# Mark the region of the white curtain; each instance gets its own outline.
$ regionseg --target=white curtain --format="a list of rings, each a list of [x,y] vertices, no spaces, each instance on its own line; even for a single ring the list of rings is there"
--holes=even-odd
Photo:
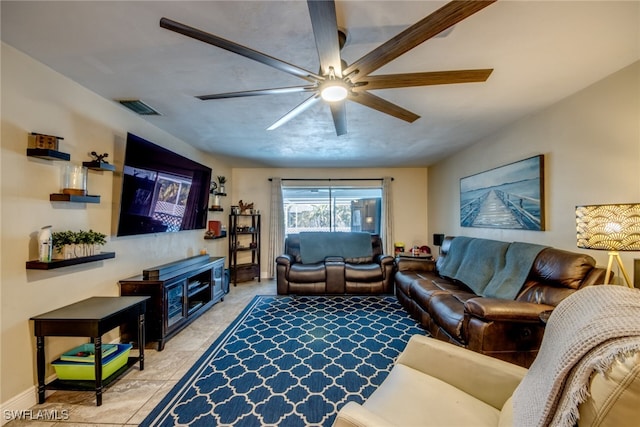
[[[269,242],[268,255],[269,264],[268,273],[271,278],[275,278],[276,275],[275,260],[278,256],[283,254],[284,248],[284,215],[282,191],[282,178],[272,178],[271,183],[271,194],[270,217]]]
[[[383,177],[382,184],[383,189],[382,194],[382,207],[381,230],[381,236],[384,246],[384,253],[393,256],[394,252],[394,236],[393,227],[394,221],[393,217],[392,194],[392,184],[393,178],[389,177]]]

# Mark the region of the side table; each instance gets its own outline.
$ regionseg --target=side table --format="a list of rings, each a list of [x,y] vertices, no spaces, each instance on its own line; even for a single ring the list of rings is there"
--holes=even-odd
[[[397,271],[415,271],[422,272],[433,271],[435,268],[435,262],[431,254],[425,254],[415,255],[408,253],[397,253],[395,260]]]
[[[123,296],[118,297],[92,297],[31,318],[34,322],[34,332],[37,342],[38,403],[45,403],[45,389],[90,390],[95,390],[97,407],[102,404],[102,394],[104,386],[116,379],[130,367],[139,361],[140,370],[144,370],[144,350],[145,344],[144,319],[146,307],[147,296]],[[45,336],[79,336],[90,337],[95,346],[95,381],[65,381],[57,380],[45,385],[46,368],[45,363]],[[103,384],[102,375],[102,335],[111,330],[123,324],[137,322],[139,357],[129,357],[127,365],[112,375]]]

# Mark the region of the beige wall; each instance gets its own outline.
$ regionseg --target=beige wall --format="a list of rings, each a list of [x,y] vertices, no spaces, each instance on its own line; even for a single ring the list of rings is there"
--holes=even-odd
[[[587,253],[596,258],[599,264],[606,266],[607,255],[604,251],[580,250],[576,247],[575,206],[583,204],[640,203],[640,61],[535,115],[527,117],[469,148],[429,168],[429,231],[452,235],[462,235],[512,241],[517,240],[544,244]],[[546,206],[547,230],[543,232],[463,228],[459,224],[459,178],[538,154],[545,154]],[[634,258],[640,258],[639,252],[623,252],[622,256],[627,270],[632,274]]]
[[[119,175],[106,172],[89,172],[88,193],[101,195],[101,204],[75,204],[53,203],[49,201],[49,193],[60,192],[60,167],[67,162],[53,162],[26,157],[27,134],[33,132],[62,136],[61,151],[71,154],[71,160],[77,162],[90,160],[87,153],[93,151],[110,153],[109,160],[122,170],[122,160],[114,157],[114,152],[121,151],[126,132],[131,132],[212,167],[215,174],[230,176],[231,170],[216,158],[204,155],[190,146],[150,125],[132,113],[65,78],[3,43],[2,53],[1,208],[1,267],[0,278],[1,294],[0,402],[4,404],[11,399],[35,400],[33,386],[37,383],[35,365],[35,341],[30,317],[91,296],[119,295],[118,280],[138,274],[145,268],[198,254],[201,248],[206,247],[214,254],[226,254],[226,240],[204,241],[202,230],[143,237],[109,238],[105,250],[115,252],[117,258],[49,271],[25,270],[25,261],[38,258],[34,237],[41,226],[52,225],[56,231],[67,230],[92,229],[110,235],[112,218],[119,202]],[[78,341],[71,338],[53,338],[47,340],[47,358],[51,360]]]
[[[399,241],[403,242],[408,246],[428,244],[427,239],[427,168],[382,168],[360,169],[288,169],[266,168],[234,168],[232,177],[233,189],[230,195],[233,206],[237,205],[239,200],[248,203],[254,202],[254,209],[260,209],[263,232],[262,236],[263,240],[261,262],[262,275],[266,276],[268,269],[268,246],[267,242],[270,219],[269,213],[270,201],[270,177],[290,178],[320,179],[329,178],[378,178],[389,176],[394,178],[392,188],[395,242]]]

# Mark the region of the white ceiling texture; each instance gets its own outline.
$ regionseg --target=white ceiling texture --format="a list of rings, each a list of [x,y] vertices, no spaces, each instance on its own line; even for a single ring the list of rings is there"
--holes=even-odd
[[[337,137],[329,107],[321,101],[273,131],[266,129],[309,96],[306,92],[203,101],[197,95],[299,85],[305,81],[274,68],[160,27],[162,16],[211,33],[316,73],[320,66],[306,1],[1,1],[1,40],[107,99],[138,98],[162,114],[145,118],[154,125],[205,151],[231,156],[236,166],[303,167],[393,167],[429,165],[519,119],[556,102],[640,59],[640,1],[524,1],[500,0],[458,23],[450,30],[426,41],[371,74],[386,74],[490,68],[495,69],[486,82],[376,90],[371,92],[420,116],[411,124],[354,102],[347,102],[347,134]],[[438,1],[335,1],[338,25],[350,35],[341,57],[349,64],[447,3]]]

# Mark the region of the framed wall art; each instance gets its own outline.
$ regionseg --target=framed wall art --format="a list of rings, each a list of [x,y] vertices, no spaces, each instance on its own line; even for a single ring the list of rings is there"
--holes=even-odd
[[[460,225],[465,227],[533,230],[540,231],[545,229],[544,190],[544,155],[539,155],[502,166],[460,179]]]

